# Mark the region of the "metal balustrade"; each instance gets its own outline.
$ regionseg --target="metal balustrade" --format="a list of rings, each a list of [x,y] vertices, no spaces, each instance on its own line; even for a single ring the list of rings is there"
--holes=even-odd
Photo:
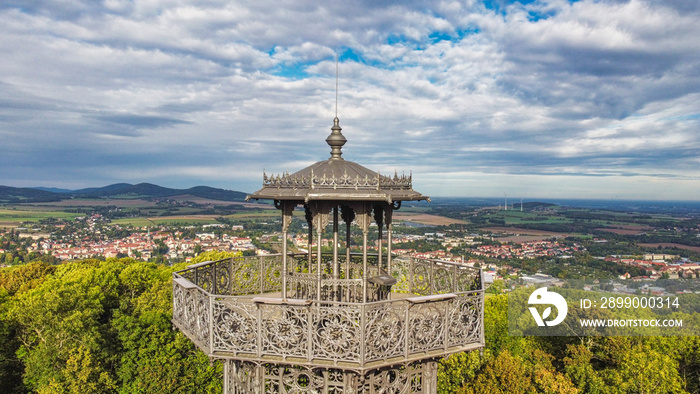
[[[458,263],[403,257],[393,259],[391,274],[398,280],[387,300],[377,300],[380,286],[374,285],[374,301],[361,303],[362,279],[355,277],[337,279],[322,277],[322,295],[317,297],[317,273],[301,272],[304,264],[291,264],[287,282],[288,299],[280,299],[282,255],[235,258],[197,264],[174,274],[173,287],[173,323],[210,357],[255,362],[283,362],[303,366],[325,366],[361,371],[483,347],[483,284],[481,271]]]

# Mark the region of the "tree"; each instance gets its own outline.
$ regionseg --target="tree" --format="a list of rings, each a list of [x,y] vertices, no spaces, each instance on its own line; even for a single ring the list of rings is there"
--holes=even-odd
[[[582,344],[570,345],[566,348],[569,354],[564,360],[566,374],[580,391],[586,393],[597,394],[605,392],[605,384],[603,380],[598,374],[591,362],[594,354]]]
[[[647,344],[642,342],[634,345],[625,351],[621,352],[618,367],[613,369],[608,369],[604,375],[607,384],[618,387],[621,392],[630,393],[685,393],[682,382],[678,373],[678,364],[673,358],[654,349]]]
[[[508,297],[513,294],[501,294],[486,298],[484,309],[484,332],[486,345],[486,349],[492,354],[496,355],[503,350],[509,350],[511,354],[518,355],[523,354],[526,348],[533,346],[531,337],[515,336],[508,335]]]
[[[60,377],[60,380],[52,379],[48,385],[40,387],[37,391],[40,394],[61,394],[65,393],[76,394],[103,394],[116,392],[116,383],[107,371],[97,363],[93,356],[91,351],[83,346],[80,346],[76,349],[72,350]]]
[[[166,281],[156,281],[132,301],[131,307],[124,305],[115,315],[112,324],[117,333],[121,349],[117,374],[120,384],[119,392],[124,393],[144,392],[181,393],[215,393],[221,391],[221,380],[222,368],[220,363],[210,368],[208,358],[201,352],[181,333],[172,330],[171,325],[172,311],[172,285]]]
[[[479,352],[472,351],[454,354],[447,358],[440,360],[438,364],[438,378],[437,389],[438,393],[450,394],[456,392],[466,383],[473,380],[482,365],[482,361]]]
[[[462,388],[459,392],[466,394],[488,393],[495,394],[515,394],[536,393],[534,386],[533,388],[532,379],[528,375],[522,360],[511,355],[509,351],[505,350],[496,356],[490,359],[476,378],[473,383]]]
[[[0,287],[0,385],[5,393],[23,393],[22,376],[23,368],[22,364],[15,354],[20,345],[17,339],[16,335],[18,327],[17,324],[6,316],[8,304],[10,297],[5,289]]]
[[[221,391],[221,364],[210,366],[208,358],[182,334],[172,329],[172,268],[128,259],[108,259],[107,261],[89,260],[48,267],[45,272],[36,269],[42,265],[29,265],[0,271],[5,285],[10,284],[14,295],[0,286],[0,375],[3,379],[3,392],[76,393],[144,392],[215,393]],[[34,272],[30,275],[18,275],[19,272]],[[13,375],[15,383],[10,387]]]
[[[48,264],[42,261],[38,261],[23,265],[16,266],[0,270],[0,287],[6,290],[10,296],[20,291],[27,291],[39,286],[51,274],[55,271],[56,267]]]
[[[104,264],[98,261],[88,260],[81,262],[59,266],[55,274],[47,278],[42,284],[27,292],[18,294],[9,311],[9,315],[19,324],[18,337],[21,344],[17,354],[25,366],[24,382],[31,389],[36,390],[53,382],[61,382],[63,370],[73,351],[79,346],[84,346],[95,358],[96,364],[106,366],[109,362],[111,348],[107,320],[109,316],[109,309],[118,305],[118,283],[117,272],[123,264]]]
[[[496,294],[501,294],[503,293],[505,288],[505,284],[503,280],[502,279],[498,279],[493,281],[493,282],[486,291],[487,293]]]

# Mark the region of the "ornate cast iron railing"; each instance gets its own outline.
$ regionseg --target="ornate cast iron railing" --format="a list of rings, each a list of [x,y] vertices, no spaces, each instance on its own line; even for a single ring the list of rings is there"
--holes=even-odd
[[[202,289],[212,294],[237,295],[259,294],[281,290],[282,255],[268,255],[267,256],[230,258],[212,262],[205,262],[189,266],[187,270],[180,271],[175,275],[186,279]]]
[[[254,257],[240,257],[196,264],[175,274],[184,278],[211,294],[224,295],[245,295],[262,294],[281,291],[282,256],[277,254]],[[479,270],[458,263],[409,257],[399,257],[392,260],[391,275],[399,281],[393,287],[391,292],[409,293],[424,295],[462,292],[483,289]],[[288,289],[291,298],[316,299],[317,274],[315,260],[311,265],[310,273],[306,254],[291,254],[288,278]],[[361,285],[362,274],[361,255],[351,255],[351,264],[340,264],[339,279],[333,279],[328,274],[332,258],[331,254],[323,254],[322,289],[343,286],[351,289]],[[379,275],[382,271],[376,266],[377,256],[369,255],[368,277]],[[324,300],[337,300],[337,298],[327,298],[322,296]],[[350,301],[355,299],[351,297],[344,301]],[[314,289],[301,289],[304,287],[311,287]]]
[[[211,357],[254,362],[285,362],[303,366],[324,365],[360,371],[483,347],[483,284],[480,270],[449,262],[407,258],[393,259],[391,273],[398,280],[388,301],[360,302],[336,301],[339,287],[349,289],[347,294],[361,293],[361,279],[325,279],[321,300],[315,300],[317,274],[295,272],[288,277],[288,292],[296,297],[284,300],[278,297],[281,290],[281,255],[238,258],[198,264],[174,274],[173,289],[173,323]]]

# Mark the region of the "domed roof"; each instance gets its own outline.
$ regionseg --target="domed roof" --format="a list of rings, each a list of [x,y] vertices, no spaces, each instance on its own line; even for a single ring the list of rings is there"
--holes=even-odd
[[[390,203],[394,201],[405,201],[428,200],[430,198],[412,190],[412,175],[406,176],[399,176],[395,173],[393,177],[386,176],[353,162],[345,160],[341,157],[341,148],[347,141],[342,134],[337,116],[332,127],[332,134],[325,140],[331,147],[331,156],[328,160],[320,161],[292,174],[287,173],[275,176],[263,175],[263,188],[248,196],[247,199],[302,200],[306,202],[317,200],[350,201],[384,201]]]

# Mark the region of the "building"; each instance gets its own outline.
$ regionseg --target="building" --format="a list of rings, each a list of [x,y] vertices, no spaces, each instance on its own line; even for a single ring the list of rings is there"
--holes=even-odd
[[[437,360],[452,353],[479,349],[484,346],[483,323],[484,292],[481,270],[459,263],[411,257],[392,258],[392,213],[400,208],[402,201],[421,201],[429,198],[413,190],[411,176],[385,176],[342,158],[341,148],[346,142],[336,117],[327,142],[331,149],[331,157],[292,174],[273,176],[263,175],[263,187],[248,198],[273,200],[282,217],[282,239],[286,240],[293,213],[301,208],[308,227],[307,245],[323,245],[322,232],[330,223],[333,232],[332,253],[323,253],[319,247],[309,247],[305,254],[287,254],[287,242],[282,242],[282,254],[256,257],[245,257],[195,264],[173,275],[173,323],[213,360],[224,362],[224,393],[436,393]],[[340,248],[339,229],[345,223],[348,246],[355,226],[363,234],[362,253],[355,255]],[[369,254],[369,229],[372,224],[378,227],[377,254]]]

